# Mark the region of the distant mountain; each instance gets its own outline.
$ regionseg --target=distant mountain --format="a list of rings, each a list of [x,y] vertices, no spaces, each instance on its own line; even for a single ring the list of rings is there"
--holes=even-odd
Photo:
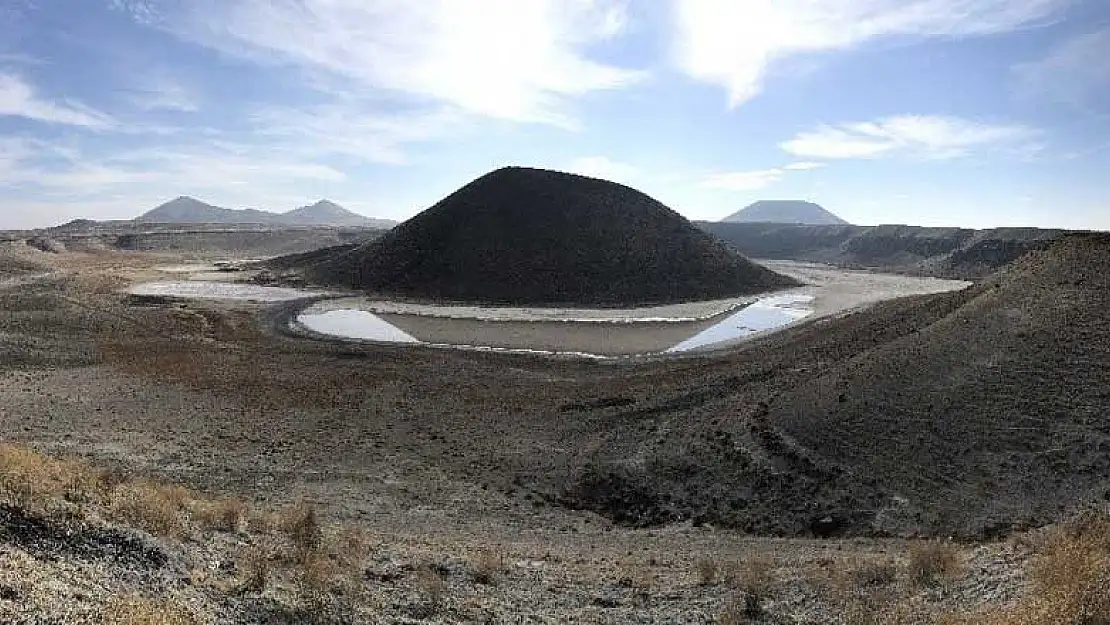
[[[234,210],[213,206],[190,197],[182,196],[163,204],[139,217],[135,221],[151,223],[218,223],[237,224],[246,223],[269,224],[275,223],[278,215],[274,213],[250,209],[246,210]]]
[[[323,199],[314,204],[293,210],[279,216],[279,221],[284,224],[295,225],[316,225],[323,224],[339,226],[358,227],[390,228],[398,223],[391,220],[376,218],[370,218],[354,213],[331,201]]]
[[[250,209],[235,210],[213,206],[190,197],[182,196],[168,202],[136,218],[135,222],[148,223],[232,224],[256,224],[278,226],[338,226],[345,227],[390,228],[397,223],[390,220],[365,217],[347,210],[333,202],[322,200],[315,204],[284,213],[279,213]]]
[[[815,203],[797,200],[763,200],[755,203],[722,220],[723,222],[800,224],[807,225],[849,225],[847,222]]]

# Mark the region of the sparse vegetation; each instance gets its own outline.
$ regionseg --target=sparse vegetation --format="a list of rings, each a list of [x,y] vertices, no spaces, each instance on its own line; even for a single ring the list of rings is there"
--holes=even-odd
[[[181,487],[165,485],[146,480],[140,480],[119,485],[111,495],[110,513],[113,519],[142,529],[158,536],[171,537],[178,537],[182,535],[186,527],[183,513],[186,509],[186,503],[191,497],[189,491]]]
[[[763,614],[763,602],[769,596],[774,580],[774,562],[765,556],[755,556],[743,560],[729,568],[725,580],[732,585],[734,591],[727,601],[716,621],[721,625],[736,625],[747,623]]]
[[[172,600],[152,599],[139,596],[132,596],[113,599],[105,608],[102,623],[106,625],[198,625],[199,621],[193,613],[184,606]]]
[[[290,542],[298,559],[306,558],[315,553],[322,543],[322,529],[314,506],[310,503],[301,501],[284,512],[278,522],[278,526]]]
[[[703,558],[697,562],[697,570],[699,585],[706,586],[714,585],[718,579],[718,566],[715,560],[711,558]]]
[[[416,574],[416,583],[423,602],[418,611],[425,617],[439,613],[443,607],[445,593],[448,587],[442,576],[434,567],[425,565],[419,568]]]
[[[488,585],[495,585],[498,581],[503,572],[503,568],[502,556],[494,550],[485,550],[475,560],[472,566],[474,581],[479,584]]]
[[[210,502],[201,502],[194,508],[200,521],[202,529],[224,532],[237,532],[246,519],[249,511],[248,504],[239,498],[226,498]]]
[[[952,578],[958,574],[960,567],[960,554],[958,549],[949,542],[936,540],[918,542],[910,547],[907,557],[907,571],[909,579],[916,584],[924,586],[930,586]]]
[[[270,575],[270,558],[264,551],[258,548],[252,548],[246,552],[239,565],[242,572],[242,578],[237,588],[238,592],[254,592],[259,593],[265,591]]]

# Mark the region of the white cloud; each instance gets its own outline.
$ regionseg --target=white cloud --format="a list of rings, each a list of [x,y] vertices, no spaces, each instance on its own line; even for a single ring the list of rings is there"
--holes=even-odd
[[[139,87],[132,90],[131,101],[138,108],[145,111],[163,110],[185,112],[196,112],[200,110],[201,98],[194,90],[173,79],[166,75],[152,75],[144,80]]]
[[[103,129],[113,126],[115,122],[109,116],[77,103],[53,101],[40,97],[32,86],[19,76],[0,72],[0,116],[14,116],[45,123],[76,126],[94,129]]]
[[[1110,96],[1110,46],[1110,27],[1102,30],[1084,34],[1068,39],[1051,50],[1044,58],[1034,62],[1015,66],[1013,71],[1016,79],[1019,93],[1025,96],[1049,100],[1086,108],[1091,105],[1099,106],[1101,114],[1106,114],[1105,103]]]
[[[328,165],[305,160],[264,145],[255,146],[215,142],[205,145],[164,146],[117,152],[98,157],[84,154],[67,146],[57,146],[39,140],[10,139],[0,142],[0,188],[32,187],[36,196],[83,201],[114,193],[150,196],[189,193],[237,194],[237,198],[254,193],[258,197],[291,194],[298,185],[306,183],[341,183],[347,180],[346,174]]]
[[[825,163],[809,161],[801,161],[788,164],[783,169],[794,171],[808,171],[823,168],[827,166]]]
[[[1034,129],[1018,125],[991,125],[948,116],[901,115],[868,122],[855,122],[833,126],[823,125],[813,130],[801,133],[780,145],[783,150],[795,156],[806,158],[837,159],[872,158],[883,156],[904,156],[914,158],[945,159],[961,157],[980,150],[1006,150],[1013,154],[1026,154],[1040,149],[1034,141],[1038,134]]]
[[[639,178],[640,172],[637,167],[625,163],[614,161],[604,156],[588,156],[575,159],[566,167],[566,171],[585,176],[625,183],[631,183]]]
[[[220,50],[261,62],[281,62],[360,85],[365,89],[381,89],[455,107],[482,116],[521,122],[537,122],[573,127],[578,123],[567,109],[571,98],[595,91],[622,87],[640,80],[643,74],[589,58],[588,49],[621,33],[626,24],[625,3],[614,0],[474,0],[467,2],[446,0],[199,0],[178,5],[179,11],[161,15],[159,25],[183,37]],[[143,21],[152,21],[150,2],[135,3],[134,10]]]
[[[784,176],[784,170],[779,168],[750,171],[719,173],[710,175],[702,181],[701,186],[705,188],[735,191],[748,191],[761,189],[781,181]]]
[[[1071,4],[1073,0],[739,0],[728,2],[717,0],[672,0],[676,25],[675,60],[679,68],[693,78],[726,88],[731,106],[738,106],[759,93],[771,66],[777,61],[796,55],[849,48],[883,37],[950,38],[1001,33],[1046,23]]]
[[[404,147],[438,138],[452,131],[457,134],[464,128],[465,122],[460,114],[447,110],[414,111],[403,113],[369,113],[369,107],[357,102],[337,101],[330,104],[302,109],[283,107],[269,107],[255,112],[249,117],[257,136],[270,138],[277,144],[312,157],[331,155],[342,155],[369,162],[398,164],[406,161]]]

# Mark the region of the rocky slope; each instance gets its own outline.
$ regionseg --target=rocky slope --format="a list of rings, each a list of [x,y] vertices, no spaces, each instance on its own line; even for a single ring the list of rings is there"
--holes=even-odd
[[[132,222],[92,222],[32,232],[12,232],[6,234],[7,242],[0,238],[0,245],[8,245],[14,248],[42,250],[57,253],[68,251],[89,253],[124,252],[175,253],[203,256],[217,256],[239,258],[254,258],[298,254],[332,246],[360,244],[381,235],[384,230],[361,228],[345,228],[326,226],[268,226],[244,224],[143,224]]]
[[[951,228],[932,228],[892,225],[870,227],[843,225],[814,226],[758,223],[714,223],[702,222],[698,225],[750,257],[764,259],[783,259],[818,262],[849,267],[863,267],[957,279],[977,279],[988,275],[1032,250],[1043,249],[1048,243],[1062,235],[1065,231],[1028,228],[1005,228],[986,230]]]
[[[793,285],[794,281],[750,262],[657,201],[633,189],[611,182],[558,172],[523,168],[506,168],[482,176],[369,245],[304,268],[310,279],[321,283],[343,285],[386,296],[489,303],[611,305],[648,304],[722,298]]]
[[[564,496],[569,503],[601,510],[627,523],[658,523],[693,517],[765,533],[917,533],[988,536],[1061,518],[1069,508],[1110,497],[1110,427],[1107,413],[1110,365],[1110,235],[1069,235],[966,291],[891,301],[840,319],[800,327],[736,354],[733,373],[691,386],[669,398],[611,415],[625,426],[612,429],[584,461],[584,468]],[[755,363],[742,352],[758,354]]]

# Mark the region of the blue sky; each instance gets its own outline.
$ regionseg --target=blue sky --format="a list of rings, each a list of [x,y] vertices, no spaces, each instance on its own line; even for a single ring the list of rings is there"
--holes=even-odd
[[[36,227],[79,218],[130,218],[180,194],[223,206],[286,210],[327,197],[363,214],[405,219],[485,171],[508,164],[548,167],[608,178],[640,188],[693,219],[719,219],[758,199],[814,199],[852,222],[972,226],[1025,225],[1110,229],[1110,4],[1103,0],[224,0],[0,0],[0,228]]]

